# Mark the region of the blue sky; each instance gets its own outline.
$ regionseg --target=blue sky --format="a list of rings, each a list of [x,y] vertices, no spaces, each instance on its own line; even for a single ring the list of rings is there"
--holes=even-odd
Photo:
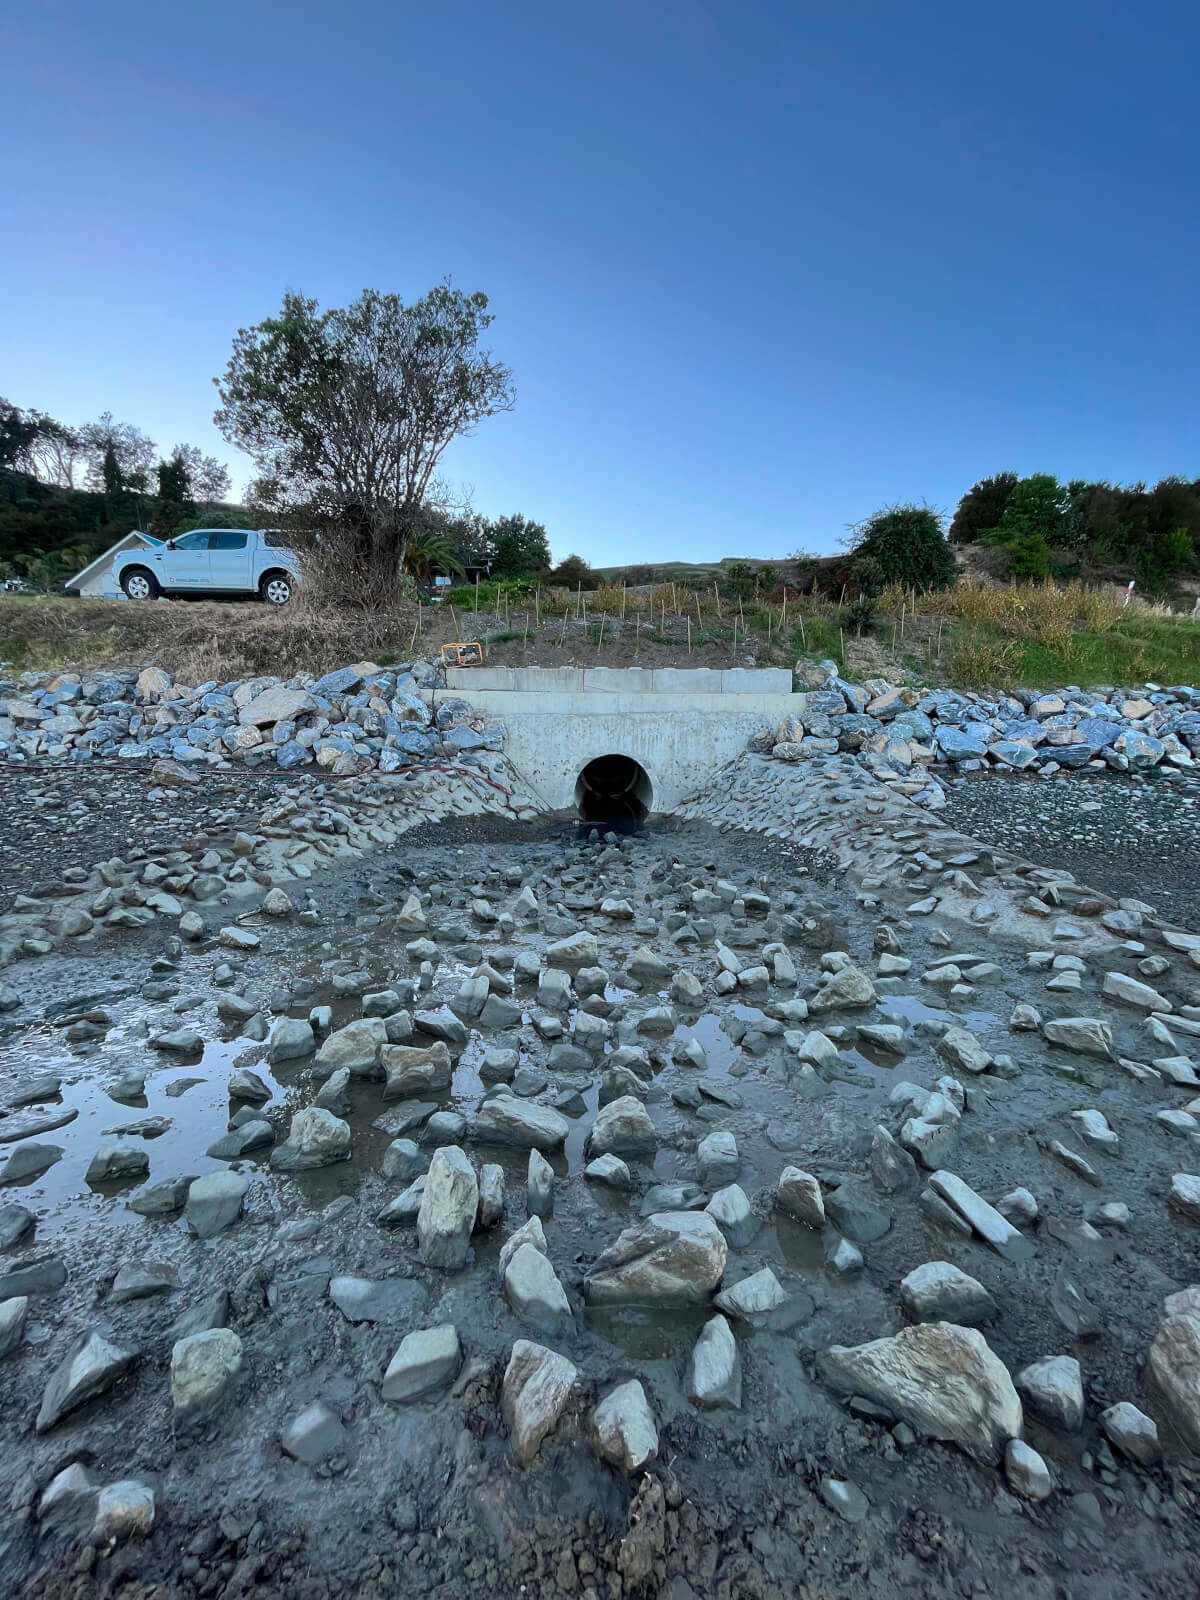
[[[451,448],[444,470],[487,515],[518,509],[545,522],[557,557],[575,549],[595,564],[835,549],[850,524],[891,500],[923,499],[948,512],[975,479],[1004,468],[1129,481],[1200,472],[1197,425],[1198,124],[1193,77],[1200,36],[1195,6],[1104,4],[794,3],[398,4],[264,0],[190,8],[49,1],[6,22],[9,152],[0,222],[0,394],[76,422],[109,408],[167,445],[184,439],[229,459],[239,489],[251,471],[213,429],[214,388],[236,329],[272,313],[288,287],[337,305],[369,285],[413,298],[443,277],[492,297],[491,346],[516,372],[517,408]]]

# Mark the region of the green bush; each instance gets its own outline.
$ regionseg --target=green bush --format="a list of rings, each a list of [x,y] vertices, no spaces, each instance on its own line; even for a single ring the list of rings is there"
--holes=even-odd
[[[931,507],[903,504],[880,510],[855,529],[851,545],[852,569],[865,561],[871,562],[870,572],[876,575],[881,588],[893,583],[920,590],[951,588],[955,580],[955,563],[939,516]]]
[[[864,592],[842,609],[839,621],[844,628],[853,628],[859,637],[874,624],[876,612],[876,597],[868,592]]]
[[[1045,538],[1041,533],[1028,532],[1020,535],[1011,542],[1010,547],[1012,554],[1011,575],[1015,578],[1043,580],[1050,576],[1051,566],[1049,548]]]

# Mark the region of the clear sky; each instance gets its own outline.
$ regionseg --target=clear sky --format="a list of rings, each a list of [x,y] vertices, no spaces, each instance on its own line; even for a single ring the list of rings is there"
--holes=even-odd
[[[1004,6],[866,0],[619,0],[608,4],[241,0],[185,8],[121,0],[48,0],[10,12],[4,27],[6,167],[0,202],[0,394],[74,422],[110,409],[167,445],[183,439],[228,458],[239,490],[250,473],[210,423],[234,330],[274,312],[287,287],[338,305],[369,285],[413,298],[444,276],[492,298],[491,346],[516,372],[517,408],[451,449],[445,471],[488,514],[519,510],[546,522],[556,557],[575,549],[595,564],[835,549],[848,525],[895,499],[924,499],[947,511],[975,479],[1003,468],[1128,481],[1200,472],[1197,419],[1200,158],[1195,77],[1200,28],[1195,4],[1012,0]]]

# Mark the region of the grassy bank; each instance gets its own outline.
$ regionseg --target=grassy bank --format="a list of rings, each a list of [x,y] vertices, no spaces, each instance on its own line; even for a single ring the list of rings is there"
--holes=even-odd
[[[474,594],[462,593],[463,606],[402,606],[389,616],[313,612],[302,602],[277,612],[258,604],[184,601],[144,604],[37,597],[0,597],[0,660],[6,672],[158,664],[184,682],[326,670],[362,659],[386,665],[418,655],[434,659],[444,641],[481,640],[489,662],[518,665],[699,666],[783,665],[832,657],[849,677],[883,676],[895,682],[995,689],[1200,681],[1200,624],[1135,600],[1125,607],[1121,591],[1077,584],[989,586],[962,583],[947,592],[923,596],[892,589],[877,598],[873,610],[809,598],[773,604],[739,602],[669,584],[638,591],[613,587],[582,594],[543,590],[530,595],[482,591],[477,612]]]
[[[187,602],[132,603],[44,597],[6,597],[0,600],[0,661],[12,664],[4,671],[75,670],[148,664],[161,666],[181,682],[192,683],[268,674],[287,676],[299,671],[323,672],[356,660],[397,661],[407,650],[416,618],[402,614],[383,618],[342,615],[313,615],[300,606],[277,610],[255,603]]]

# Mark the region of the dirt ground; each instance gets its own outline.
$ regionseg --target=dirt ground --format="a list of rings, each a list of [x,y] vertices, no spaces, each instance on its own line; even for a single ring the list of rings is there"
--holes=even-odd
[[[869,1013],[847,1013],[838,1064],[815,1089],[793,1077],[767,1002],[747,1005],[715,995],[713,936],[676,943],[692,890],[724,880],[771,895],[766,921],[718,920],[720,936],[749,955],[775,935],[786,912],[816,914],[819,933],[792,945],[801,995],[814,992],[822,950],[844,950],[871,971],[874,925],[890,921],[917,973],[936,951],[898,912],[864,912],[848,887],[797,846],[664,822],[609,846],[571,823],[524,829],[470,820],[420,831],[395,850],[307,885],[317,925],[264,927],[262,949],[240,958],[209,943],[177,951],[157,931],[132,931],[86,953],[31,960],[6,974],[24,1003],[0,1019],[0,1104],[34,1073],[56,1071],[75,1121],[52,1135],[67,1151],[42,1179],[2,1194],[34,1211],[37,1227],[0,1264],[61,1259],[66,1285],[31,1300],[27,1346],[0,1363],[0,1565],[15,1593],[41,1597],[344,1596],[721,1597],[851,1596],[1171,1597],[1190,1592],[1200,1563],[1199,1483],[1142,1378],[1164,1295],[1197,1277],[1197,1233],[1168,1214],[1163,1199],[1178,1147],[1150,1118],[1162,1096],[1109,1064],[1056,1054],[1006,1025],[1015,1001],[1056,1008],[1017,952],[984,948],[1001,977],[960,1003],[906,982]],[[575,1311],[571,1328],[552,1338],[523,1325],[501,1298],[495,1251],[525,1217],[523,1152],[479,1148],[506,1168],[506,1215],[461,1274],[428,1269],[409,1230],[385,1231],[374,1218],[401,1186],[379,1170],[396,1125],[368,1080],[352,1084],[352,1160],[310,1173],[272,1174],[261,1152],[237,1163],[252,1180],[243,1220],[208,1242],[190,1238],[181,1220],[142,1218],[124,1205],[134,1185],[89,1186],[83,1173],[103,1129],[149,1115],[171,1121],[148,1145],[151,1179],[223,1167],[203,1151],[226,1128],[228,1071],[249,1064],[269,1086],[268,1117],[280,1127],[314,1093],[306,1062],[267,1067],[261,1049],[217,1017],[219,963],[234,960],[236,987],[268,1014],[300,1016],[328,1001],[338,1026],[361,1007],[336,981],[359,972],[368,991],[414,974],[394,913],[414,886],[426,896],[440,957],[420,1005],[450,998],[481,954],[532,949],[579,926],[597,932],[618,1037],[658,998],[622,976],[631,951],[643,941],[703,979],[706,1000],[654,1052],[646,1098],[659,1148],[625,1195],[582,1180],[583,1134],[597,1105],[597,1074],[546,1073],[548,1046],[528,1024],[486,1043],[519,1044],[522,1065],[553,1080],[537,1097],[578,1091],[584,1103],[556,1169],[548,1251]],[[1000,1472],[846,1406],[817,1377],[816,1352],[896,1331],[898,1280],[919,1263],[942,1259],[978,1277],[998,1304],[985,1336],[1011,1371],[1052,1352],[1077,1354],[1085,1374],[1087,1421],[1075,1436],[1028,1424],[1025,1435],[1051,1465],[1057,1490],[1040,1505],[1016,1497]],[[592,1261],[633,1218],[652,1184],[694,1182],[696,1140],[719,1127],[734,1132],[754,1230],[728,1253],[726,1285],[770,1265],[786,1297],[763,1327],[737,1326],[744,1390],[740,1409],[697,1412],[683,1389],[688,1352],[706,1314],[587,1310],[579,1290]],[[934,1224],[912,1194],[873,1198],[889,1214],[886,1234],[862,1243],[864,1270],[840,1276],[827,1264],[833,1237],[792,1225],[771,1208],[774,1185],[785,1163],[813,1171],[827,1191],[863,1182],[874,1125],[897,1122],[887,1095],[900,1078],[930,1084],[943,1070],[921,1021],[958,1020],[1017,1070],[971,1081],[954,1169],[988,1198],[1026,1184],[1041,1208],[1028,1258],[1012,1262]],[[176,1318],[222,1288],[246,1355],[235,1399],[194,1438],[173,1430],[166,1377]],[[156,1486],[159,1512],[152,1536],[107,1548],[39,1536],[35,1507],[47,1481],[72,1459],[88,1463],[101,1482],[133,1476]],[[516,1467],[496,1396],[516,1337],[542,1339],[579,1367],[578,1392],[531,1468]],[[42,1437],[30,1429],[42,1388],[71,1334],[93,1324],[138,1356],[125,1380]],[[597,1397],[630,1376],[642,1380],[659,1428],[659,1453],[644,1475],[627,1479],[592,1453],[586,1420]],[[394,1406],[379,1398],[379,1377],[405,1331],[450,1322],[458,1326],[466,1358],[459,1380],[431,1402]],[[1096,1428],[1099,1409],[1126,1397],[1158,1417],[1166,1459],[1143,1469],[1115,1456]],[[1045,1151],[1048,1136],[1079,1144],[1071,1110],[1100,1105],[1122,1139],[1119,1157],[1094,1156],[1104,1186],[1084,1184]],[[280,1429],[316,1397],[338,1414],[346,1433],[336,1453],[310,1468],[280,1452]],[[116,1271],[131,1260],[174,1265],[180,1288],[117,1306],[109,1298]],[[8,807],[38,840],[37,874],[53,878],[81,860],[68,828],[47,835],[33,803]],[[330,1278],[348,1273],[387,1287],[378,1321],[351,1322],[329,1301]],[[501,930],[471,923],[474,898],[509,906],[527,884],[545,908],[540,926]],[[478,1035],[461,1051],[445,1106],[472,1118],[481,1094]],[[855,1045],[854,1023],[892,1016],[906,1028],[902,1060]],[[146,1036],[184,1021],[204,1034],[200,1056],[176,1061],[147,1049]],[[694,1102],[695,1071],[670,1059],[673,1043],[700,1039],[719,1098]],[[827,1479],[850,1480],[869,1503],[861,1521],[843,1520],[821,1495]],[[129,1067],[149,1069],[144,1104],[116,1104],[105,1091]],[[1129,1204],[1130,1230],[1084,1227],[1099,1202]],[[1111,1013],[1121,1054],[1146,1053],[1133,1013]],[[634,927],[596,914],[598,896],[621,894],[636,910]],[[80,1015],[104,1015],[92,1040],[70,1044],[63,1029]],[[179,804],[179,827],[220,833],[216,816]],[[251,797],[220,791],[206,803],[244,821]],[[1061,1306],[1091,1306],[1088,1329],[1067,1328]],[[131,818],[126,848],[163,848]],[[1094,973],[1071,1010],[1097,1005]]]

